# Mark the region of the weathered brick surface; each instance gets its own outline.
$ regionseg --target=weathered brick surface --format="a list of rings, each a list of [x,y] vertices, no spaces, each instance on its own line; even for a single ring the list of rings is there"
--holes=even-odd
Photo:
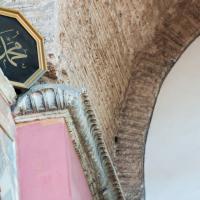
[[[88,91],[91,102],[101,128],[110,153],[113,157],[114,136],[118,135],[116,147],[116,164],[122,185],[128,199],[138,200],[144,198],[143,167],[144,154],[146,137],[153,109],[159,89],[165,77],[179,56],[185,48],[200,32],[200,0],[127,0],[123,1],[117,0],[85,1],[47,0],[42,1],[36,0],[0,0],[0,5],[16,8],[20,9],[42,34],[45,38],[45,46],[50,72],[42,81],[49,82],[62,82],[69,83],[78,87],[85,87]],[[123,100],[123,105],[120,112],[119,127],[116,123]],[[119,129],[117,135],[117,126]]]
[[[80,87],[84,86],[88,91],[89,95],[99,123],[103,132],[109,151],[113,152],[114,137],[117,132],[115,120],[118,116],[120,105],[123,99],[130,78],[133,65],[135,61],[135,56],[137,51],[141,50],[146,43],[150,41],[154,34],[155,28],[168,8],[176,3],[176,0],[171,0],[165,1],[155,0],[151,1],[147,0],[128,0],[124,1],[114,0],[92,1],[87,0],[83,1],[66,1],[60,0],[60,27],[61,32],[60,37],[60,42],[62,46],[61,61],[61,66],[68,76],[68,81],[72,84]]]
[[[126,95],[126,97],[121,110],[119,122],[118,141],[116,149],[116,164],[118,171],[120,180],[128,200],[139,200],[144,199],[144,159],[146,138],[153,110],[159,90],[164,79],[178,58],[191,41],[199,35],[200,31],[200,1],[185,1],[176,5],[173,9],[173,11],[169,10],[163,22],[159,24],[156,30],[154,40],[143,49],[138,57],[137,65],[134,66],[134,70],[131,77]]]
[[[111,154],[113,153],[114,137],[117,132],[117,126],[115,120],[118,117],[120,105],[123,99],[131,74],[133,64],[135,60],[136,53],[140,50],[151,40],[154,35],[156,26],[162,19],[165,14],[178,0],[150,0],[128,0],[124,1],[114,0],[92,1],[86,0],[82,1],[50,0],[38,1],[40,0],[1,0],[0,5],[20,9],[45,38],[45,46],[49,70],[46,77],[40,80],[46,82],[62,82],[69,83],[78,87],[86,87],[99,123],[103,132],[105,140]]]

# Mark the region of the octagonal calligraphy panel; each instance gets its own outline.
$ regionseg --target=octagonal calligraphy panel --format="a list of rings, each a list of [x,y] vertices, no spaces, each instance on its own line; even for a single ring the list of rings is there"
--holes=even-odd
[[[30,24],[19,12],[12,10],[4,9],[0,8],[0,66],[2,70],[7,77],[15,87],[24,88],[28,88],[37,80],[43,75],[46,70],[45,60],[44,57],[44,53],[43,40],[39,33],[35,31],[35,30]]]

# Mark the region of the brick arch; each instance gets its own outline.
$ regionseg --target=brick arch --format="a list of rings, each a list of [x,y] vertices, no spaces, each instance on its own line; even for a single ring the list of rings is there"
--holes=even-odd
[[[144,199],[145,194],[144,185],[144,159],[146,139],[154,108],[160,89],[165,78],[177,60],[188,46],[200,33],[200,0],[194,0],[190,2],[185,1],[177,5],[171,13],[170,9],[161,23],[156,30],[154,39],[138,55],[137,60],[137,64],[135,64],[133,73],[131,77],[124,102],[120,114],[118,136],[116,147],[116,164],[120,180],[127,200],[139,200]]]

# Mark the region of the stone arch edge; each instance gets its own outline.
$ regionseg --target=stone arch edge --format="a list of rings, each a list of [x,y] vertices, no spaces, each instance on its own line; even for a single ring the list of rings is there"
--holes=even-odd
[[[118,142],[116,145],[116,153],[115,162],[120,181],[127,200],[140,200],[145,199],[144,174],[144,160],[146,141],[153,113],[160,90],[165,79],[175,64],[187,48],[200,34],[200,16],[197,14],[200,7],[199,1],[194,1],[191,3],[186,3],[190,5],[178,4],[174,13],[168,13],[162,23],[157,28],[153,40],[137,55],[132,74],[121,109],[118,124]],[[122,163],[126,163],[126,166],[123,166]]]

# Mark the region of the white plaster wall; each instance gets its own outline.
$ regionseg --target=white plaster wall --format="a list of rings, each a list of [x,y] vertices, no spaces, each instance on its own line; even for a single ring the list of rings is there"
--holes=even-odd
[[[166,79],[161,89],[154,112],[147,140],[145,159],[145,176],[146,200],[196,200],[200,199],[200,36],[187,49],[176,64]]]

